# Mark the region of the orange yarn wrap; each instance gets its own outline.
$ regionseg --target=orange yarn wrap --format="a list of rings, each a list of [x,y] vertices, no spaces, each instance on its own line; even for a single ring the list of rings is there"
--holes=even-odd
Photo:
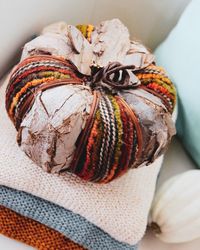
[[[75,243],[60,233],[54,230],[49,228],[42,224],[29,218],[22,216],[15,212],[7,208],[0,206],[0,233],[10,238],[14,239],[41,250],[84,250],[84,248]]]

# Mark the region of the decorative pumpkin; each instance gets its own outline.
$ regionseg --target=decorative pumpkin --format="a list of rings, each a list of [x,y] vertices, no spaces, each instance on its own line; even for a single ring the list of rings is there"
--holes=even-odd
[[[191,170],[173,177],[165,182],[160,188],[157,193],[154,199],[150,215],[150,225],[153,230],[160,239],[165,242],[172,243],[178,243],[190,241],[200,237],[200,218],[199,220],[200,202],[199,196],[200,188],[200,170]]]
[[[24,46],[21,62],[13,69],[6,93],[6,108],[9,116],[18,131],[17,141],[22,150],[38,165],[46,171],[53,173],[62,173],[71,172],[85,180],[101,183],[106,183],[125,173],[129,169],[152,163],[155,159],[165,151],[175,131],[174,124],[171,118],[176,96],[174,87],[163,69],[155,65],[154,56],[141,44],[130,40],[127,28],[118,20],[114,20],[102,22],[98,27],[80,25],[76,27],[62,23],[53,24],[43,30],[43,34]]]

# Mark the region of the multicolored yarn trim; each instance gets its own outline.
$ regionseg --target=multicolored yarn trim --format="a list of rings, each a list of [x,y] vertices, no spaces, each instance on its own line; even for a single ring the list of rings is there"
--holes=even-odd
[[[34,100],[34,96],[37,92],[37,91],[64,84],[82,84],[82,80],[78,77],[78,73],[74,65],[64,59],[51,56],[41,55],[37,56],[30,57],[19,63],[12,74],[10,78],[9,84],[7,88],[6,95],[6,107],[8,114],[10,118],[13,122],[17,130],[20,125],[23,118],[30,108]]]
[[[136,74],[139,79],[140,80],[142,85],[140,87],[144,88],[147,91],[159,97],[163,102],[166,107],[170,113],[172,113],[176,103],[176,92],[175,88],[173,84],[166,74],[165,70],[161,67],[152,64],[147,67],[141,70],[137,73]]]
[[[86,142],[75,169],[72,172],[85,180],[101,183],[105,183],[109,182],[128,170],[131,166],[136,156],[138,157],[141,152],[142,142],[142,135],[140,129],[139,122],[133,112],[128,106],[123,99],[118,96],[106,95],[101,95],[99,98],[98,107],[94,117],[94,121]],[[77,145],[82,145],[80,140]]]
[[[8,237],[19,241],[36,248],[40,250],[68,250],[66,249],[75,250],[83,250],[84,248],[75,243],[60,233],[40,223],[29,218],[23,216],[7,208],[0,206],[0,233]]]
[[[76,28],[80,30],[84,37],[90,42],[91,42],[91,35],[95,28],[94,26],[89,24],[87,25],[79,24],[81,25],[76,25]]]

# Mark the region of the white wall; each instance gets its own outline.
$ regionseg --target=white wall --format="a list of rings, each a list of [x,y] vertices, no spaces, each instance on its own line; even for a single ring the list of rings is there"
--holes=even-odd
[[[10,63],[14,63],[17,51],[19,52],[25,41],[29,39],[45,25],[55,21],[65,20],[69,23],[75,24],[80,23],[96,23],[106,19],[110,19],[114,17],[120,18],[128,27],[132,36],[143,41],[149,48],[153,49],[157,46],[159,42],[163,40],[170,30],[175,24],[184,8],[190,0],[0,0],[0,77]]]

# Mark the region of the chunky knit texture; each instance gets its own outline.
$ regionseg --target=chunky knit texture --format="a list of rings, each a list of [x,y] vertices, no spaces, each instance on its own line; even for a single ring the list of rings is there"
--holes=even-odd
[[[47,201],[31,195],[21,191],[19,191],[2,186],[0,186],[0,204],[15,211],[20,214],[24,216],[28,217],[56,230],[64,235],[68,238],[82,246],[88,249],[95,250],[111,250],[115,249],[122,250],[137,250],[137,245],[132,246],[128,244],[125,244],[114,239],[109,235],[94,225],[89,222],[84,218],[79,215],[61,207]]]
[[[164,69],[155,65],[152,64],[140,71],[136,74],[137,76],[140,80],[142,84],[140,87],[157,96],[161,99],[168,110],[171,114],[173,112],[176,102],[176,91],[174,86],[170,79],[168,77]]]
[[[58,250],[56,249],[63,250],[83,250],[84,248],[75,243],[68,239],[63,235],[59,233],[54,230],[49,228],[44,225],[29,218],[23,216],[7,208],[0,206],[0,233],[10,238],[20,241],[29,245],[35,247],[40,250]]]

